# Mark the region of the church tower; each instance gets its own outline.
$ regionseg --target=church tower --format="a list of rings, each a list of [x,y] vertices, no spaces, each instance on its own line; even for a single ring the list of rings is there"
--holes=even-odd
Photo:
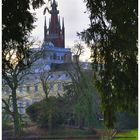
[[[46,18],[45,16],[44,31],[44,42],[50,43],[49,42],[53,43],[54,46],[60,48],[65,48],[65,32],[64,19],[63,17],[62,23],[62,27],[61,29],[60,17],[58,17],[59,11],[57,9],[58,4],[57,4],[55,0],[52,1],[54,2],[51,2],[51,10],[49,12],[51,15],[51,17],[49,21],[49,27],[47,28],[46,22]]]

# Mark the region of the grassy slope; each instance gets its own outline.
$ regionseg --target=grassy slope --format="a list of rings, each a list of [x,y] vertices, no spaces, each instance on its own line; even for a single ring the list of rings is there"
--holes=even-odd
[[[115,140],[119,139],[120,140],[126,140],[125,136],[126,137],[137,137],[135,138],[130,138],[133,140],[138,140],[138,129],[134,129],[136,130],[132,130],[128,132],[124,133],[120,133],[115,136],[118,137],[125,137],[123,138],[116,138]]]

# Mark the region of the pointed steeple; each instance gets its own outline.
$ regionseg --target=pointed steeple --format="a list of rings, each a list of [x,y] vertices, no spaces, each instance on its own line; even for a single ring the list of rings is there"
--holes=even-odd
[[[51,15],[51,17],[49,21],[49,26],[48,30],[46,29],[44,29],[44,31],[46,30],[46,32],[43,33],[46,35],[43,35],[47,37],[44,39],[48,42],[52,42],[54,45],[54,46],[58,47],[65,48],[65,32],[64,21],[64,17],[61,25],[60,21],[60,17],[58,16],[59,12],[57,9],[58,3],[57,5],[56,0],[51,0],[51,10],[49,12]],[[45,21],[45,27],[43,28],[46,28],[46,18]]]
[[[51,34],[51,22],[49,18],[49,27],[48,31],[49,29],[49,34]]]
[[[53,14],[59,14],[59,10],[57,10],[57,6],[58,6],[55,0],[53,0],[53,2],[51,4],[52,10],[50,11],[52,15]]]
[[[64,27],[64,18],[62,18],[62,27]]]
[[[46,15],[45,17],[44,25],[46,28]]]
[[[59,15],[58,19],[59,25],[60,23],[60,17]]]
[[[62,31],[63,41],[63,45],[65,49],[65,30],[64,21],[64,17],[62,20]]]
[[[52,4],[57,7],[58,4],[57,4],[55,0],[53,0],[53,3]]]
[[[61,29],[60,17],[60,15],[58,19],[59,27],[59,33]]]
[[[53,0],[53,4],[56,3],[55,0]]]
[[[46,40],[47,30],[46,20],[46,16],[45,15],[44,26],[44,42]]]
[[[64,18],[62,18],[62,31],[65,30],[64,22]]]

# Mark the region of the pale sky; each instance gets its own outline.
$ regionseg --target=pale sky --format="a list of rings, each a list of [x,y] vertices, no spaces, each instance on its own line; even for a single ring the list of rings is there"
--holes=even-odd
[[[65,31],[65,40],[66,48],[71,48],[73,45],[75,41],[79,39],[76,34],[78,32],[80,32],[87,28],[89,24],[89,20],[88,15],[89,14],[85,13],[86,9],[86,6],[83,0],[56,0],[57,3],[58,1],[58,7],[60,19],[60,20],[62,24],[62,17],[64,17]],[[44,17],[43,12],[46,5],[44,5],[44,6],[39,9],[38,9],[35,11],[36,13],[37,20],[35,24],[36,26],[37,27],[33,30],[32,35],[34,37],[38,40],[42,42],[43,41],[44,33]],[[86,48],[85,55],[83,56],[83,60],[85,60],[89,58],[90,56],[88,48],[87,50]],[[48,26],[49,19],[50,17],[50,13],[49,15],[46,11],[46,16],[47,26]]]

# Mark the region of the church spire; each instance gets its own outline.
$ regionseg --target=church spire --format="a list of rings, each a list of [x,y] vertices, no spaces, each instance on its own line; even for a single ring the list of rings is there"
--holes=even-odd
[[[60,17],[59,15],[58,21],[59,25],[58,23],[59,29],[59,33],[61,29],[61,26]]]
[[[49,27],[47,30],[46,27],[47,29],[46,24],[46,18],[45,21],[44,32],[44,36],[46,36],[45,40],[48,42],[49,42],[53,43],[55,47],[65,48],[65,43],[64,45],[65,39],[65,29],[64,24],[64,20],[63,18],[62,27],[60,21],[60,17],[58,16],[59,12],[57,9],[58,4],[57,4],[55,0],[52,0],[51,3],[51,10],[49,10],[49,12],[51,15],[51,17],[49,21]]]
[[[64,26],[64,17],[62,20],[62,29],[66,28]]]
[[[53,0],[53,3],[56,3],[55,0]]]
[[[64,17],[62,20],[62,31],[63,37],[65,34],[65,30],[64,21]]]
[[[44,42],[46,40],[47,30],[46,20],[46,16],[45,15],[44,26]]]
[[[64,17],[62,20],[62,30],[63,42],[62,40],[63,43],[64,48],[65,46],[65,30],[64,21]]]
[[[57,6],[58,6],[55,0],[53,0],[53,2],[51,4],[52,10],[50,11],[52,15],[53,14],[55,15],[59,14],[59,10],[57,10]]]

